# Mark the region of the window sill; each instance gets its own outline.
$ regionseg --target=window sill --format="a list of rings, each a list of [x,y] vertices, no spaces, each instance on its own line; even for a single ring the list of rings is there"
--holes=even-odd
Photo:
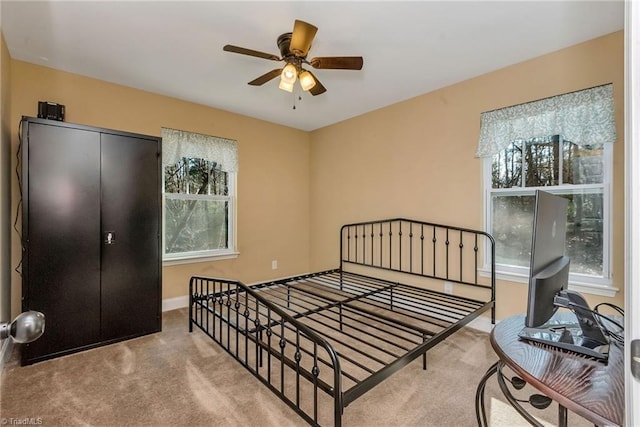
[[[239,256],[239,252],[226,252],[216,255],[192,256],[178,257],[163,259],[162,266],[167,266],[196,263],[205,262],[218,261],[231,259],[235,259]]]
[[[614,297],[619,290],[618,288],[612,286],[612,283],[610,279],[594,279],[598,281],[590,282],[570,279],[569,284],[569,289],[577,292],[608,297]],[[496,279],[519,283],[528,284],[528,275],[512,272],[496,271]],[[481,269],[479,274],[483,277],[490,277],[490,270]]]

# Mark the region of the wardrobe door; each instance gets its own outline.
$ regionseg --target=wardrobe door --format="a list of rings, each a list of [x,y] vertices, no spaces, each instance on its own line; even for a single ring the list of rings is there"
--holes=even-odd
[[[159,140],[103,133],[101,137],[102,153],[101,163],[102,175],[102,291],[102,339],[106,340],[159,331],[161,326],[160,299],[160,217]]]
[[[46,329],[41,338],[28,345],[23,355],[24,360],[36,361],[40,358],[95,343],[100,335],[100,145],[100,133],[37,123],[24,123],[28,127],[23,161],[27,163],[25,179],[23,230],[25,237],[25,254],[23,272],[23,309],[37,310],[45,313]]]

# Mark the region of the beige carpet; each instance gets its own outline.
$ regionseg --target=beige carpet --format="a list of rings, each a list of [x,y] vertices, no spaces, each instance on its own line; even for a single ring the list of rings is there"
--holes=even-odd
[[[188,332],[188,313],[185,309],[163,313],[163,332],[21,368],[15,352],[3,374],[0,389],[0,417],[7,423],[29,419],[50,426],[138,426],[193,425],[218,426],[306,426],[299,416],[200,331]],[[464,328],[428,352],[428,370],[423,372],[421,359],[416,360],[347,407],[343,419],[343,426],[476,426],[474,403],[476,385],[486,370],[496,359],[488,340],[488,335],[469,328]],[[493,426],[512,426],[527,425],[503,400],[493,378],[487,388],[488,412]],[[552,425],[556,423],[557,409],[555,404],[544,411],[531,410]],[[570,413],[568,422],[573,426],[586,426],[591,424]],[[520,395],[525,398],[532,390],[527,388]]]

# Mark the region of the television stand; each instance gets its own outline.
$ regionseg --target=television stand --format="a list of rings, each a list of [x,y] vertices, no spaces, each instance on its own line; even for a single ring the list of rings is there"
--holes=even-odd
[[[529,328],[525,327],[519,334],[520,338],[527,341],[531,341],[547,345],[564,350],[594,358],[601,361],[607,361],[609,350],[609,344],[603,344],[582,335],[578,324],[571,325],[559,323],[554,325],[550,321],[545,327],[537,328]]]
[[[554,297],[554,306],[569,309],[575,317],[575,321],[567,321],[565,316],[561,321],[555,315],[545,324],[535,328],[525,327],[519,334],[520,339],[544,344],[574,353],[580,354],[606,362],[608,358],[610,342],[604,334],[599,322],[592,312],[583,296],[574,291],[562,290]]]

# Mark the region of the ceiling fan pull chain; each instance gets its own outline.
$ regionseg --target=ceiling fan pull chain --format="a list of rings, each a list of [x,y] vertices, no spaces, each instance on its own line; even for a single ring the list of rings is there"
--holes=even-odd
[[[296,97],[298,101],[302,101],[302,98],[297,88],[296,88],[294,93],[293,94],[293,110],[296,110]]]

